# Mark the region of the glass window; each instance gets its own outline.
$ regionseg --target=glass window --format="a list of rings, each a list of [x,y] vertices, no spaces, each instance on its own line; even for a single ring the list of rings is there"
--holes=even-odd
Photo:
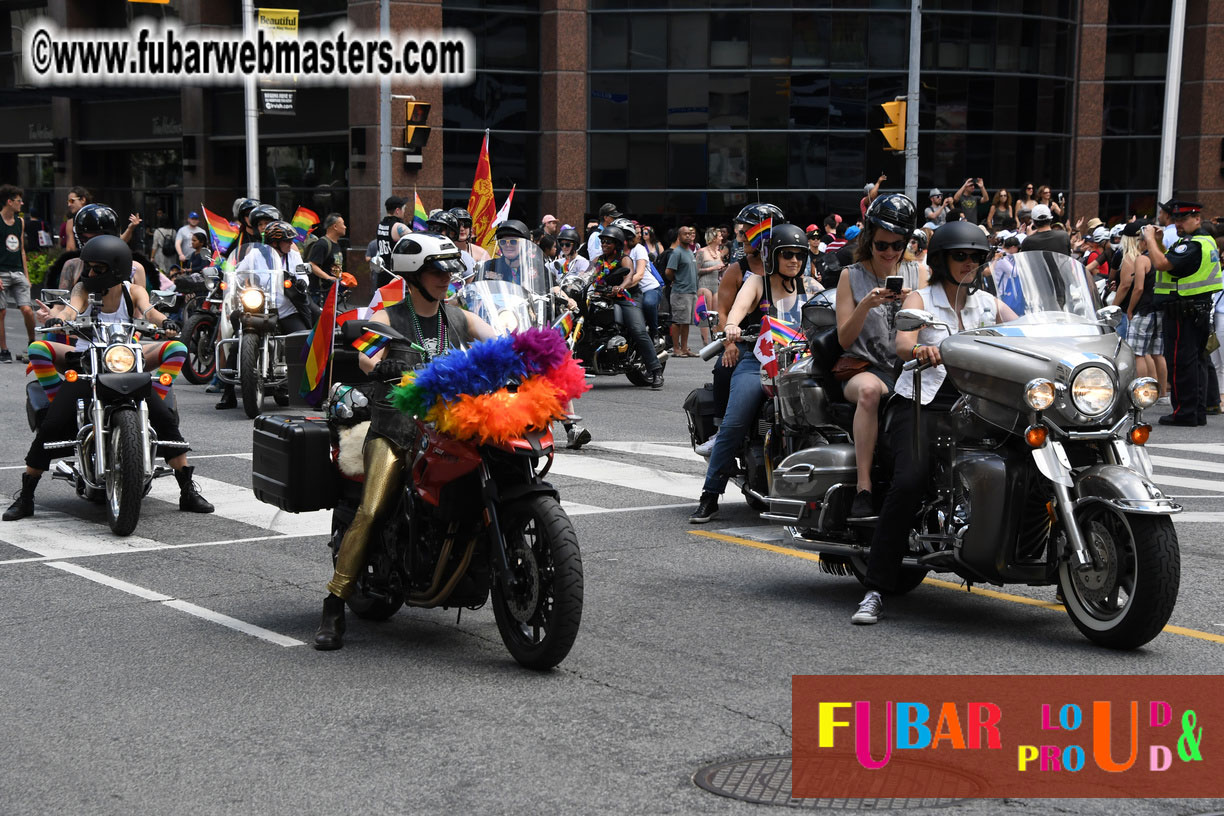
[[[867,68],[866,50],[867,34],[867,16],[855,14],[838,14],[831,17],[831,66],[835,68]]]
[[[667,136],[660,134],[629,135],[629,147],[628,188],[660,189],[665,187],[667,176]]]
[[[667,96],[668,92],[668,84],[663,80],[664,74],[633,74],[622,77],[620,81],[627,83],[628,99],[629,127],[644,129],[662,129],[668,126],[667,118],[668,110]]]
[[[790,156],[788,164],[787,186],[796,189],[818,189],[826,187],[826,178],[828,135],[821,133],[791,133],[788,138]]]
[[[908,63],[909,43],[909,21],[906,15],[874,14],[869,17],[869,66],[874,69],[887,69],[906,68]]]
[[[807,74],[795,74],[791,78],[790,120],[796,128],[824,128],[829,126],[830,87],[827,75]]]
[[[589,74],[588,79],[591,85],[589,114],[590,126],[596,130],[629,128],[629,99],[626,74]]]
[[[666,68],[667,28],[667,17],[655,14],[640,14],[632,17],[630,22],[631,36],[631,50],[629,56],[629,68],[636,70],[662,70]]]
[[[745,128],[749,126],[750,104],[749,96],[750,82],[747,76],[731,74],[717,74],[709,76],[709,127],[714,128]]]
[[[708,58],[711,21],[707,15],[672,14],[668,16],[668,67],[675,69],[704,69],[708,67]]]
[[[748,65],[749,46],[748,37],[748,30],[752,20],[741,13],[715,13],[710,15],[709,61],[710,67],[725,68],[744,67]]]
[[[756,13],[750,18],[751,44],[751,64],[755,67],[787,68],[790,64],[791,58],[791,39],[788,35],[792,28],[792,13]]]
[[[1156,189],[1158,183],[1160,142],[1159,137],[1147,138],[1103,138],[1101,150],[1101,189],[1146,190]]]
[[[628,142],[627,136],[619,134],[609,135],[597,134],[590,137],[589,164],[588,170],[591,186],[596,188],[623,189],[627,188]]]
[[[536,75],[479,71],[474,82],[466,86],[448,86],[444,91],[444,126],[450,128],[481,129],[488,127],[497,130],[539,130],[539,81]]]
[[[1161,130],[1165,92],[1165,84],[1149,83],[1107,83],[1103,87],[1103,119],[1105,135],[1159,135]]]
[[[705,74],[674,73],[666,75],[667,97],[667,128],[706,128],[709,120],[709,83]]]
[[[837,135],[828,136],[827,177],[826,186],[830,188],[856,189],[861,191],[868,173],[864,167],[865,159],[863,136]]]
[[[752,128],[773,129],[784,129],[788,126],[790,93],[790,82],[788,76],[761,76],[753,75],[751,79],[751,124]]]
[[[706,134],[673,134],[668,136],[668,188],[676,188],[705,189],[708,180]]]
[[[715,189],[741,189],[748,186],[748,135],[744,133],[709,134],[709,160],[708,187]]]
[[[590,16],[590,40],[591,46],[588,50],[589,69],[594,70],[623,69],[628,65],[629,37],[628,18],[622,15],[601,14]]]
[[[830,28],[827,14],[820,14],[810,11],[796,11],[793,17],[792,42],[792,66],[796,68],[810,67],[823,68],[829,65],[829,38]]]
[[[830,85],[831,89],[829,115],[829,126],[835,128],[863,130],[867,127],[866,104],[866,94],[867,82],[864,76],[841,76],[832,79]]]
[[[787,134],[775,133],[749,133],[748,170],[752,186],[784,188],[787,182],[788,139]]]

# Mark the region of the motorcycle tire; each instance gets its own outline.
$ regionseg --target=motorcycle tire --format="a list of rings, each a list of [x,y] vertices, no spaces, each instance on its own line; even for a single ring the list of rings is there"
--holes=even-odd
[[[576,638],[581,620],[583,601],[583,577],[581,556],[573,524],[556,499],[550,496],[534,495],[506,505],[501,512],[510,565],[521,587],[516,597],[508,597],[499,576],[495,576],[492,585],[492,605],[498,629],[507,648],[518,663],[532,670],[548,670],[559,664],[568,654]]]
[[[182,335],[185,339],[188,350],[188,360],[182,371],[184,378],[190,383],[199,385],[209,383],[216,374],[216,350],[215,346],[217,319],[212,313],[197,313],[188,319]]]
[[[138,524],[144,491],[144,470],[138,414],[130,409],[113,413],[109,433],[107,471],[105,475],[106,501],[109,528],[117,536],[129,536]]]
[[[260,336],[250,333],[243,333],[240,343],[240,387],[244,412],[248,418],[253,419],[261,414],[264,395],[264,379],[260,364],[261,356]]]
[[[1100,569],[1078,572],[1065,559],[1059,568],[1058,578],[1068,614],[1081,633],[1096,644],[1112,649],[1127,650],[1143,646],[1161,632],[1171,616],[1178,594],[1180,579],[1180,556],[1177,532],[1170,517],[1120,513],[1098,504],[1089,506],[1075,516],[1086,542],[1101,565]]]
[[[883,594],[894,595],[904,595],[920,586],[928,573],[928,569],[917,567],[902,567],[898,575],[895,588]],[[852,557],[847,560],[851,570],[860,583],[867,587],[867,565],[864,559],[859,557]]]
[[[290,397],[288,393],[284,391],[277,391],[272,395],[277,406],[284,407],[288,406],[290,403]]]
[[[385,621],[392,617],[403,605],[403,597],[369,593],[364,585],[363,579],[359,579],[346,601],[348,608],[360,619],[371,621]],[[333,512],[332,531],[332,558],[333,568],[339,552],[340,544],[352,518],[352,508],[347,513],[348,521],[341,521],[337,516],[341,508]]]

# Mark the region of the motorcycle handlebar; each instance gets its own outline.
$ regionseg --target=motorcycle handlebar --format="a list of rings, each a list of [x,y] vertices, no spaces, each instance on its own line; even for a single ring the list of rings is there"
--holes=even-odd
[[[701,349],[700,354],[701,359],[708,361],[722,354],[725,349],[725,334],[722,334],[706,346]],[[758,334],[742,334],[739,342],[755,342],[759,336]]]

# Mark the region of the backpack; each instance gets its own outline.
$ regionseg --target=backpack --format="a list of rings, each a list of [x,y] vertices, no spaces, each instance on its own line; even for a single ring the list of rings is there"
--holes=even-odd
[[[176,233],[170,231],[166,228],[159,228],[163,235],[160,247],[161,253],[166,256],[177,259],[178,253],[175,244],[175,239]]]
[[[652,261],[648,259],[647,267],[647,271],[653,276],[660,286],[665,286],[666,282],[664,278]]]

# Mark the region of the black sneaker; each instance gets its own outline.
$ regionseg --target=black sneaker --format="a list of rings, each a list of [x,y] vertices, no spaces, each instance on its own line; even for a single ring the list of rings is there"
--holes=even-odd
[[[868,519],[876,517],[872,492],[865,490],[860,490],[856,496],[851,507],[850,518],[859,519]]]
[[[689,517],[689,523],[694,524],[703,524],[708,522],[718,515],[718,494],[709,492],[703,492],[697,508]]]
[[[650,386],[654,391],[662,388],[664,384],[664,378],[662,372],[658,371],[653,374],[651,379]]]
[[[12,363],[13,361],[12,355],[9,349],[0,349],[0,362],[7,363]]]

